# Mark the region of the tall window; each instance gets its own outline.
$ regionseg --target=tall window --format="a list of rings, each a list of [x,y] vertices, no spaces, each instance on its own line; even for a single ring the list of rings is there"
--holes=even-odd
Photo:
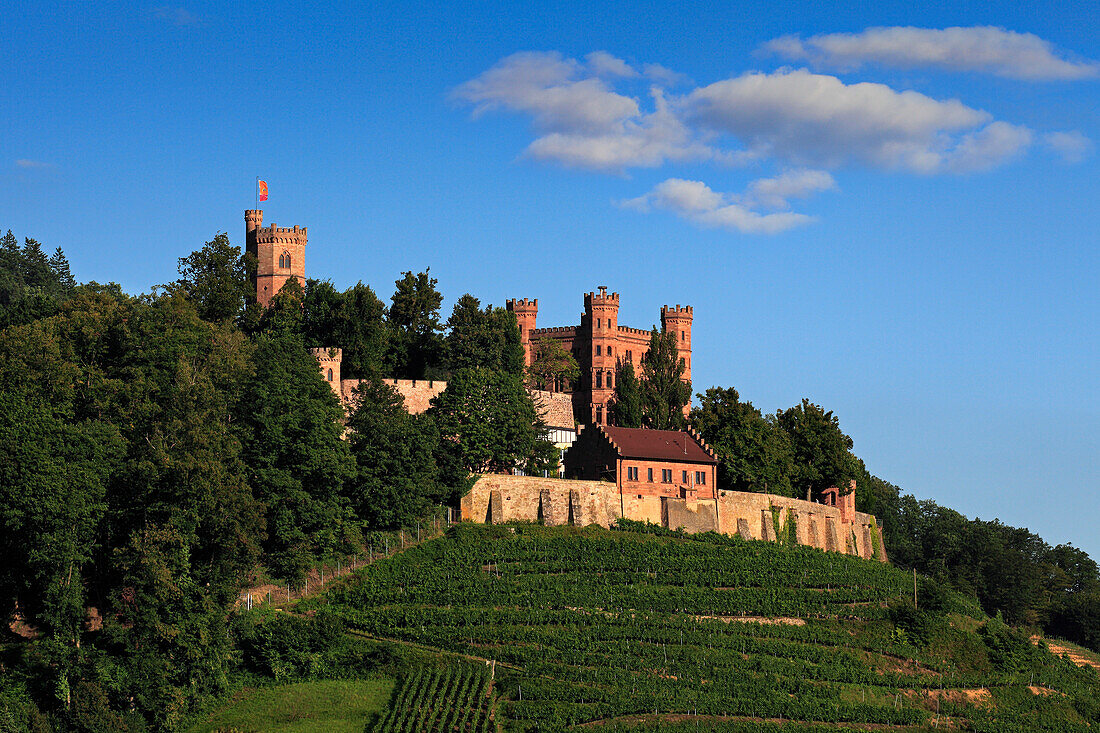
[[[690,481],[688,476],[689,472],[687,470],[683,470],[682,473],[682,483],[686,484]]]
[[[333,381],[333,370],[330,368],[327,373],[327,378],[329,382]]]
[[[613,373],[608,370],[606,378],[606,385],[608,389],[613,388]]]
[[[648,482],[653,482],[654,480],[654,469],[652,468],[648,468],[647,471],[647,478]]]
[[[612,347],[610,346],[608,346],[606,352],[608,357],[612,356]]]
[[[596,423],[601,424],[603,423],[603,410],[602,406],[596,406]]]
[[[662,482],[671,484],[673,479],[673,473],[672,469],[662,469]]]
[[[682,330],[681,333],[681,341],[685,341],[685,331]]]
[[[280,255],[279,262],[279,267],[289,269],[291,266],[291,257],[288,252],[284,252],[284,253]]]
[[[602,379],[603,373],[597,370],[596,375],[596,388],[602,388]]]
[[[602,320],[598,318],[597,321],[597,328],[601,328],[602,326]]]
[[[597,356],[601,355],[601,345],[596,345],[595,350],[595,352]]]

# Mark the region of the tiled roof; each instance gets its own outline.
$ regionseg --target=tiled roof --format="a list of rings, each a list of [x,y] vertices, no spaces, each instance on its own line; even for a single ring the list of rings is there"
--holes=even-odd
[[[572,404],[572,396],[567,393],[557,393],[541,390],[529,390],[538,412],[548,427],[552,429],[566,429],[571,430],[575,428],[575,423]]]
[[[686,432],[617,427],[613,426],[598,426],[610,438],[621,457],[715,464],[716,460],[700,438]]]

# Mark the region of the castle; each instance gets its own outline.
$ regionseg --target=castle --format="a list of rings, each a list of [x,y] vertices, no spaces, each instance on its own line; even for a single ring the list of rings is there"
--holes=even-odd
[[[541,340],[550,339],[572,354],[581,370],[576,384],[541,385],[547,389],[530,391],[562,456],[564,478],[489,475],[480,477],[458,507],[463,521],[539,521],[548,524],[600,524],[608,527],[621,517],[697,532],[715,531],[753,539],[784,541],[886,561],[885,547],[875,517],[855,511],[854,480],[847,494],[829,488],[822,503],[761,494],[718,490],[716,455],[695,432],[630,429],[606,425],[619,364],[631,363],[638,372],[649,347],[651,331],[618,325],[619,295],[602,286],[584,296],[584,311],[577,326],[537,328],[538,299],[509,299],[505,307],[516,316],[527,366],[533,364]],[[306,227],[264,227],[261,210],[246,210],[246,251],[256,258],[256,299],[264,308],[290,278],[305,284]],[[353,406],[360,380],[341,379],[342,350],[338,348],[311,349],[323,376],[347,409]],[[661,307],[661,329],[674,334],[686,381],[690,381],[692,306]],[[413,414],[426,411],[432,399],[447,388],[444,381],[387,379]]]
[[[600,286],[597,291],[584,294],[584,310],[578,326],[537,328],[538,299],[506,300],[506,308],[515,314],[528,366],[536,359],[538,343],[545,338],[555,341],[566,351],[571,352],[580,368],[581,376],[575,385],[542,385],[552,392],[571,391],[575,417],[579,424],[606,424],[609,406],[612,400],[618,364],[632,363],[636,373],[640,373],[642,357],[648,352],[651,332],[647,330],[618,325],[619,293],[608,294],[606,286]],[[685,366],[684,380],[691,382],[691,331],[694,308],[677,306],[663,306],[660,313],[662,329],[674,333],[680,358]]]

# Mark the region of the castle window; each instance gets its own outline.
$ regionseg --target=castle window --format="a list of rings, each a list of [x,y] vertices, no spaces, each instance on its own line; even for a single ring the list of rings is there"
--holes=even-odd
[[[327,373],[327,380],[331,382],[332,380],[333,382],[333,370],[330,368]]]
[[[696,484],[706,486],[706,471],[696,471]]]
[[[603,373],[598,371],[596,373],[596,385],[595,383],[596,388],[602,388],[602,379]]]
[[[662,469],[662,483],[672,483],[672,479],[673,471],[670,469]]]
[[[608,357],[612,356],[612,347],[610,346],[608,346],[606,352]]]
[[[653,482],[654,480],[654,469],[652,468],[648,468],[647,471],[647,478],[648,482]]]
[[[681,341],[685,341],[685,331],[682,330],[681,333]]]
[[[607,388],[613,388],[613,376],[611,371],[607,371],[606,384]]]
[[[597,356],[601,355],[601,345],[596,345],[595,350],[595,352]]]
[[[288,252],[284,252],[284,253],[280,255],[279,262],[279,267],[289,269],[291,266],[291,257]]]
[[[601,328],[602,326],[602,319],[597,318],[597,328]]]
[[[686,484],[689,482],[688,473],[690,473],[686,470],[682,470],[682,483]]]
[[[686,369],[686,363],[684,358],[682,356],[680,359],[680,365],[685,367]]]
[[[638,481],[638,467],[627,467],[627,479],[631,481]]]
[[[602,406],[596,406],[596,423],[601,424],[603,423],[603,410]]]

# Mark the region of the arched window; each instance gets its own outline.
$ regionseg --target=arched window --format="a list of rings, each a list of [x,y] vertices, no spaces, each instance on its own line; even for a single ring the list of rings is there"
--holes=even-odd
[[[613,373],[608,370],[606,378],[606,385],[608,389],[613,388]]]
[[[609,345],[606,350],[607,356],[612,356],[612,346]]]
[[[329,382],[333,381],[333,370],[330,368],[327,373],[327,378]]]
[[[279,259],[279,267],[289,269],[291,266],[291,257],[288,252],[284,252]]]

